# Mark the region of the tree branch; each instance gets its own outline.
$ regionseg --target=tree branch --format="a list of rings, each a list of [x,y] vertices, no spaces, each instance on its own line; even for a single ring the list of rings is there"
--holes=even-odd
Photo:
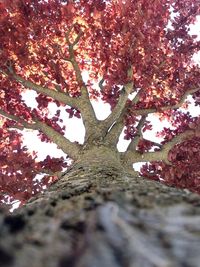
[[[67,59],[72,65],[76,76],[76,80],[79,85],[80,85],[81,89],[81,96],[79,100],[79,108],[81,112],[83,120],[86,130],[86,139],[87,139],[95,125],[97,125],[98,122],[92,105],[89,98],[89,93],[87,87],[84,82],[82,76],[80,68],[76,59],[76,57],[74,51],[74,47],[79,41],[83,34],[82,30],[77,37],[73,43],[71,43],[69,39],[69,35],[73,27],[72,26],[66,34],[66,40],[69,47],[69,58]]]
[[[80,152],[81,146],[75,143],[73,143],[56,131],[54,129],[43,122],[34,120],[34,123],[29,123],[25,121],[17,116],[9,114],[7,112],[0,110],[0,115],[1,115],[8,119],[13,120],[21,124],[23,126],[17,125],[12,128],[14,128],[22,130],[25,128],[27,129],[40,130],[50,138],[54,143],[58,145],[59,148],[63,150],[63,152],[64,152],[69,155],[70,158],[77,159],[78,157]]]
[[[39,130],[40,130],[50,138],[54,143],[58,145],[59,148],[63,150],[63,152],[64,152],[70,156],[68,157],[74,158],[72,159],[77,159],[79,155],[81,147],[82,146],[76,143],[73,143],[66,138],[62,135],[56,131],[51,127],[44,123],[40,121],[37,121],[36,124],[37,125]]]
[[[113,125],[109,132],[107,134],[106,138],[105,138],[108,143],[112,145],[117,145],[120,135],[121,134],[124,127],[124,115],[125,115],[127,111],[127,107],[125,104],[122,110],[120,115],[116,121]],[[134,102],[138,101],[138,96],[140,91],[137,93],[132,101],[132,103],[136,103]]]
[[[159,112],[159,113],[167,110],[176,109],[180,108],[188,96],[189,95],[190,95],[198,91],[199,89],[200,91],[200,87],[192,89],[189,90],[184,94],[183,95],[178,103],[174,105],[170,105],[166,106],[168,105],[161,107],[160,106],[158,111],[156,108],[148,109],[144,109],[136,110],[133,112],[137,115],[147,115],[147,114]]]
[[[127,149],[127,153],[129,151],[135,151],[137,146],[138,146],[139,141],[143,135],[142,134],[142,128],[146,119],[147,116],[145,115],[143,116],[142,116],[136,128],[137,128],[137,133],[134,139],[132,139]]]
[[[38,130],[35,122],[34,124],[30,123],[29,123],[25,121],[19,117],[18,116],[12,115],[2,110],[0,110],[0,115],[1,115],[6,118],[10,120],[16,121],[17,122],[21,124],[23,126],[17,125],[12,128],[16,128],[22,130],[25,128],[28,129]]]
[[[150,152],[146,152],[142,154],[136,151],[130,151],[130,150],[123,153],[122,158],[125,162],[133,163],[140,162],[163,161],[168,164],[172,164],[171,163],[168,159],[168,154],[171,149],[176,145],[179,143],[184,142],[182,141],[186,138],[193,137],[195,133],[195,131],[193,130],[186,130],[186,131],[176,136],[170,141],[161,147],[161,150],[157,151]]]
[[[0,70],[3,74],[9,77],[9,76],[24,86],[33,90],[37,92],[37,93],[41,93],[52,98],[65,104],[70,106],[78,108],[78,99],[70,97],[64,93],[53,90],[46,87],[43,87],[34,83],[30,81],[25,79],[19,75],[14,72],[14,70],[11,70],[9,67],[9,71],[8,73],[2,70]]]
[[[101,127],[105,133],[109,130],[108,129],[112,126],[112,124],[118,120],[121,114],[124,109],[125,106],[128,99],[129,94],[130,94],[133,89],[133,82],[130,82],[126,84],[121,91],[121,93],[118,102],[114,108],[112,112],[102,123]],[[132,69],[131,67],[128,71],[128,78],[132,79]]]
[[[112,127],[108,133],[106,137],[107,142],[111,143],[112,145],[116,145],[118,141],[120,135],[123,129],[124,125],[123,121],[124,115],[127,111],[127,107],[125,106],[116,122]],[[193,88],[195,89],[188,90],[182,97],[180,101],[176,105],[166,106],[163,107],[158,110],[154,108],[152,109],[145,109],[137,110],[133,111],[136,116],[143,116],[147,115],[151,113],[160,112],[181,107],[188,95],[189,95],[198,91],[200,88]],[[132,103],[137,103],[141,89],[136,95],[132,101]]]
[[[116,123],[114,123],[111,129],[107,134],[105,138],[106,142],[110,144],[108,145],[115,146],[116,146],[119,140],[120,134],[121,134],[124,127],[124,114],[122,113],[118,119]]]

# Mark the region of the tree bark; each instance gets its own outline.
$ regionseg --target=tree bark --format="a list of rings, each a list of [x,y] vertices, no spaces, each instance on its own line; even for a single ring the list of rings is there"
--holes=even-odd
[[[115,167],[102,166],[83,166],[79,164],[72,168],[56,183],[51,186],[48,191],[33,198],[24,206],[11,214],[0,213],[0,267],[7,267],[123,267],[200,267],[200,197],[187,191],[170,188],[160,183],[133,176],[131,173],[127,173]]]

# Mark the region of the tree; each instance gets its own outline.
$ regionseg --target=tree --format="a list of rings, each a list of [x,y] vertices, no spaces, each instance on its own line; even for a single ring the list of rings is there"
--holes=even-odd
[[[172,187],[186,188],[199,193],[200,154],[200,118],[189,113],[187,96],[191,95],[196,106],[200,104],[199,78],[200,70],[193,57],[199,50],[199,38],[190,35],[190,25],[194,24],[200,9],[199,1],[160,0],[148,1],[144,0],[76,1],[53,0],[49,1],[26,0],[8,1],[0,1],[0,25],[1,125],[1,171],[0,179],[1,201],[6,202],[17,199],[26,204],[11,215],[2,210],[1,216],[2,226],[0,234],[7,239],[0,243],[0,257],[3,266],[26,266],[31,254],[32,259],[31,266],[184,266],[198,266],[199,258],[199,210],[200,200],[199,196],[187,190],[176,189]],[[51,154],[42,162],[37,160],[37,154],[29,152],[22,142],[22,129],[37,131],[39,138],[44,142],[54,142],[73,162],[71,166],[62,158],[54,158]],[[65,137],[66,125],[62,125],[61,107],[65,109],[70,118],[76,117],[82,119],[85,129],[84,143],[72,142]],[[157,114],[161,120],[167,119],[174,128],[162,130],[163,142],[157,143],[144,138],[144,132],[152,129],[152,123],[149,119],[149,114]],[[100,98],[111,106],[111,114],[104,120],[98,120],[91,102],[92,98]],[[21,95],[27,90],[36,92],[37,108],[29,108]],[[120,152],[116,149],[121,132],[130,143],[125,152]],[[58,107],[53,117],[49,117],[48,106],[52,102]],[[133,163],[144,162],[139,174],[133,170]],[[35,181],[34,177],[39,173],[47,174],[40,182]],[[87,82],[83,79],[83,71],[88,72],[89,78]],[[188,109],[187,113],[181,110],[181,106]],[[38,192],[43,192],[28,200],[27,200]],[[49,188],[43,193],[44,187]]]

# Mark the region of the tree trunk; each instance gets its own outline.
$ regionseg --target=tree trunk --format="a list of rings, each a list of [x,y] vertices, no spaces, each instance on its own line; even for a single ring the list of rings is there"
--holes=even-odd
[[[196,267],[200,266],[200,197],[192,193],[165,186],[159,183],[136,177],[117,168],[105,166],[84,166],[75,166],[47,191],[31,199],[26,205],[10,215],[1,212],[0,217],[0,267],[7,267],[117,267]]]

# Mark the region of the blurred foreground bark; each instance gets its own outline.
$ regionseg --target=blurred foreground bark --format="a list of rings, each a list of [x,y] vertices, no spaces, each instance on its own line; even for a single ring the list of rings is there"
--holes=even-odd
[[[187,191],[170,188],[159,183],[143,179],[111,167],[91,167],[77,166],[68,171],[59,181],[50,187],[48,191],[33,198],[23,207],[10,214],[0,213],[0,267],[6,267],[99,267],[200,267],[200,197]]]

